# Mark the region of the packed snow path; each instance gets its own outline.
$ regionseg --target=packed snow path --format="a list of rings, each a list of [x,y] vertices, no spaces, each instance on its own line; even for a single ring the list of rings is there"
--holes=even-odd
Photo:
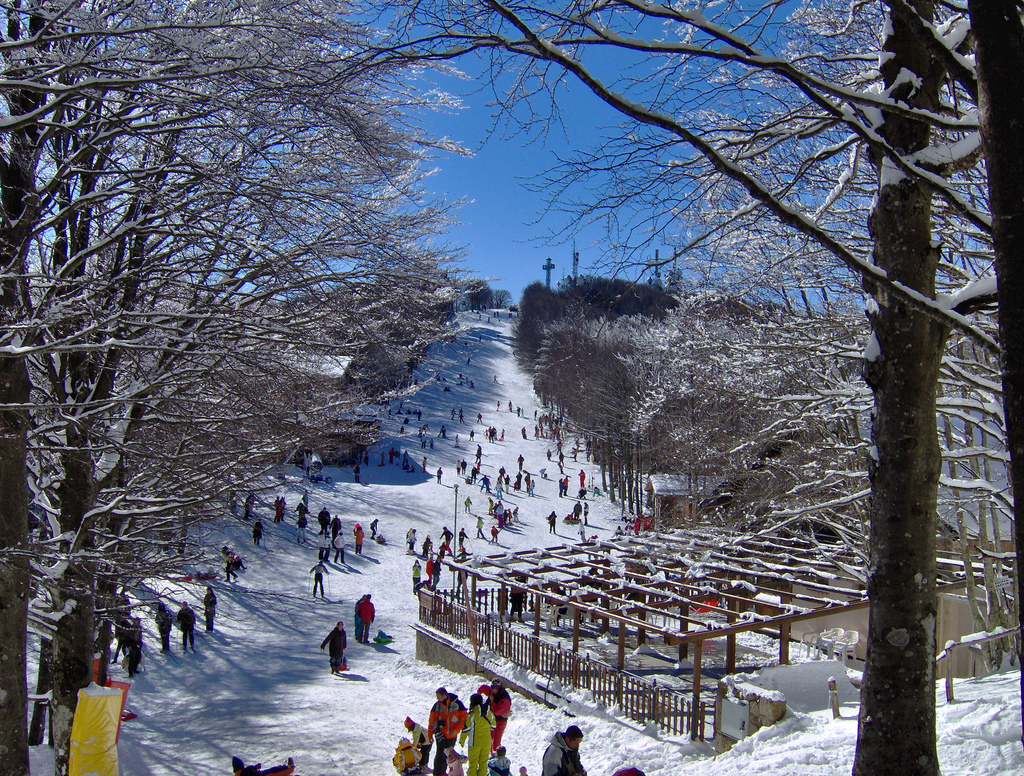
[[[271,766],[293,756],[300,776],[391,776],[391,761],[406,715],[425,725],[436,687],[444,685],[466,702],[482,681],[415,661],[412,625],[418,615],[404,538],[410,526],[418,531],[418,546],[428,534],[437,549],[442,526],[451,526],[456,509],[471,553],[486,554],[578,541],[578,529],[558,524],[558,537],[550,535],[545,517],[554,509],[561,519],[576,501],[557,497],[558,468],[553,441],[534,438],[534,412],[543,413],[529,379],[512,360],[510,322],[504,312],[501,318],[465,314],[462,331],[453,342],[434,347],[415,375],[421,387],[402,407],[423,412],[401,435],[396,401],[356,485],[351,470],[327,469],[335,483],[307,485],[297,469],[262,493],[256,514],[266,529],[261,547],[253,547],[250,524],[228,517],[204,536],[217,577],[211,584],[219,599],[215,631],[205,634],[199,617],[195,653],[182,654],[179,631],[172,634],[170,655],[161,654],[152,616],[142,609],[146,632],[143,671],[133,679],[127,705],[140,716],[123,725],[119,748],[122,774],[132,776],[229,774],[232,755]],[[842,719],[833,722],[827,708],[827,674],[842,672],[840,664],[821,664],[777,670],[777,686],[788,694],[791,712],[783,722],[744,741],[731,752],[712,760],[710,746],[645,732],[578,697],[570,708],[576,719],[516,696],[504,740],[516,774],[520,765],[539,776],[541,756],[553,732],[575,722],[586,732],[581,758],[591,776],[609,776],[625,764],[640,767],[650,776],[745,774],[783,770],[788,774],[849,774],[857,728],[855,696],[847,690]],[[960,681],[955,706],[940,705],[943,774],[1021,773],[1019,698],[1013,673],[981,682]],[[546,467],[549,479],[538,481],[535,497],[512,493],[503,503],[520,508],[520,523],[501,533],[498,546],[476,538],[476,519],[465,515],[463,501],[469,494],[474,515],[487,512],[487,495],[455,478],[455,462],[464,458],[472,465],[477,443],[483,448],[483,472],[493,477],[502,466],[515,477],[519,455],[533,476]],[[348,541],[344,564],[328,563],[327,598],[311,598],[311,569],[317,562],[315,516],[323,506],[341,518]],[[388,646],[356,644],[353,607],[363,593],[370,593],[377,610],[371,636],[381,628],[396,639]],[[339,619],[348,632],[348,673],[334,678],[319,644]],[[137,600],[161,594],[174,612],[184,599],[201,613],[205,583],[153,584]],[[620,506],[602,498],[591,499],[588,535],[609,536],[619,524]],[[243,555],[247,567],[237,582],[225,583],[217,552],[224,543]],[[601,482],[597,467],[571,458],[575,437],[563,438],[571,493],[576,493],[580,468]],[[309,490],[310,523],[306,546],[296,545],[295,506],[305,489]],[[386,461],[391,447],[409,455],[418,470],[413,475]],[[352,530],[358,521],[367,532],[362,557],[353,553]],[[274,525],[272,501],[279,494],[287,499],[284,523]],[[481,433],[490,425],[504,432],[504,442],[487,443]],[[388,544],[370,541],[369,523],[376,518]],[[415,430],[425,423],[434,449],[422,449]],[[34,773],[43,773],[45,752],[34,752]],[[448,439],[437,437],[443,424]],[[452,485],[459,482],[458,504]]]

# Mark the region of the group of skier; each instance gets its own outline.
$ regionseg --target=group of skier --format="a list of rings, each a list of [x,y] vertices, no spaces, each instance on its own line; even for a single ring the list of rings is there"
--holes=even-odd
[[[512,764],[502,740],[511,710],[511,697],[500,679],[496,678],[489,684],[481,684],[470,697],[468,709],[456,694],[443,687],[439,687],[425,727],[406,716],[404,723],[406,737],[402,738],[395,755],[394,765],[401,774],[430,773],[434,776],[510,776]],[[585,735],[577,725],[571,725],[564,731],[555,732],[542,757],[541,776],[586,776],[578,750]],[[629,769],[618,772],[614,776],[645,776],[639,770]],[[518,776],[528,776],[527,766],[520,766]],[[460,754],[457,747],[465,747],[465,754]],[[432,765],[429,758],[433,748],[434,754]]]

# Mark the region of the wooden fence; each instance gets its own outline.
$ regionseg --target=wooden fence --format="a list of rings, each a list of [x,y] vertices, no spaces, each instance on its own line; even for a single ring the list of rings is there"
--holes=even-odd
[[[545,678],[538,686],[542,690],[556,682],[563,687],[589,691],[595,699],[610,707],[616,706],[624,716],[641,724],[655,723],[668,734],[704,740],[707,731],[714,729],[714,704],[701,701],[695,708],[691,694],[660,686],[657,682],[632,675],[607,664],[548,643],[533,635],[510,629],[495,617],[489,617],[485,612],[495,609],[480,607],[485,610],[474,612],[475,640],[479,646]],[[425,591],[420,597],[419,619],[423,624],[454,637],[471,640],[466,610],[458,598],[449,594],[430,594]],[[490,593],[483,597],[478,590],[477,600],[490,602]]]

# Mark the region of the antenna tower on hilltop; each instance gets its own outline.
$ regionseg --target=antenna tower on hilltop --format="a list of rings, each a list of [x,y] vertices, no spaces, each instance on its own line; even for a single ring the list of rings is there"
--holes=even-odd
[[[546,287],[550,289],[551,270],[556,267],[549,256],[546,263],[542,267],[546,272]]]
[[[573,258],[572,263],[572,275],[574,284],[575,286],[578,276],[579,253],[576,249],[575,239],[573,242],[573,250],[572,254]]]
[[[652,276],[649,282],[650,285],[659,289],[663,287],[661,273],[660,251],[656,248],[654,262],[649,262],[648,266],[652,268]]]

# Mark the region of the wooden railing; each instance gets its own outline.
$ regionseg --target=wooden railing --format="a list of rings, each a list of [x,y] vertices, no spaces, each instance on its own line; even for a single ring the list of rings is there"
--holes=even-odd
[[[655,682],[627,673],[605,663],[546,642],[533,635],[510,629],[496,617],[486,615],[497,610],[493,591],[477,591],[478,606],[474,613],[475,641],[479,646],[545,678],[538,686],[542,691],[556,682],[563,687],[589,691],[594,698],[609,707],[615,707],[625,716],[641,724],[653,723],[668,734],[704,740],[706,731],[714,729],[714,704],[701,701],[695,708],[690,694],[660,686]],[[446,590],[433,595],[424,591],[420,598],[419,622],[434,629],[457,638],[471,640],[466,609],[458,596]]]

